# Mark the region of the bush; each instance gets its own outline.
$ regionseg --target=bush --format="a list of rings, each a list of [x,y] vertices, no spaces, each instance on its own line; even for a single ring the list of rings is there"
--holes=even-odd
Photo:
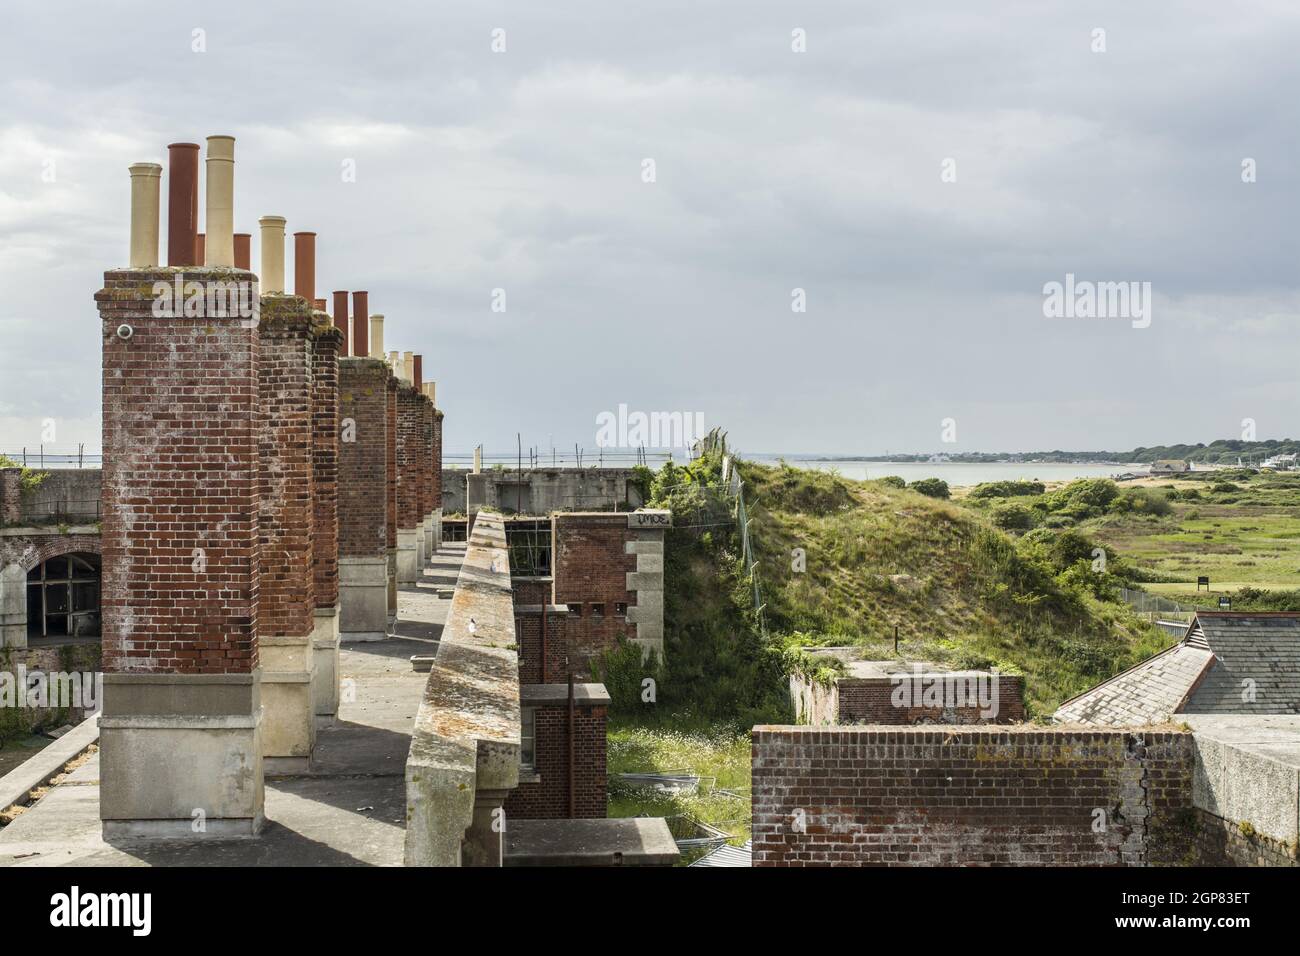
[[[1046,489],[1042,482],[1029,480],[1027,481],[1001,481],[981,483],[971,491],[969,497],[977,499],[1042,495]]]
[[[946,499],[950,498],[950,490],[948,485],[945,481],[935,478],[926,478],[915,481],[910,484],[910,489],[928,497]]]
[[[879,483],[888,487],[899,489],[903,489],[907,486],[904,479],[898,476],[891,475],[878,479]]]
[[[1119,494],[1119,489],[1115,482],[1109,479],[1082,479],[1072,482],[1046,497],[1045,504],[1050,512],[1065,515],[1078,520],[1101,515]]]
[[[1158,489],[1135,487],[1125,489],[1109,506],[1110,511],[1117,514],[1130,513],[1142,515],[1164,516],[1172,513],[1172,506],[1166,493]]]
[[[1037,516],[1034,510],[1022,504],[1014,503],[1008,503],[997,506],[992,512],[991,519],[996,526],[1004,530],[1028,530],[1034,527]]]

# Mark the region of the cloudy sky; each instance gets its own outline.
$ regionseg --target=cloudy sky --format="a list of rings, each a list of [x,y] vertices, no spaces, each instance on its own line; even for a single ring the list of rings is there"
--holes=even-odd
[[[51,2],[7,4],[0,48],[0,450],[39,443],[45,418],[57,421],[57,444],[99,443],[99,323],[92,298],[106,269],[127,263],[128,164],[164,160],[168,142],[236,136],[236,230],[252,232],[265,213],[318,233],[318,290],[368,289],[392,347],[420,351],[446,411],[446,448],[513,452],[518,431],[525,445],[595,446],[597,415],[617,409],[700,412],[748,452],[1098,449],[1237,436],[1251,417],[1261,438],[1291,436],[1300,401],[1300,174],[1296,90],[1300,88],[1300,8],[1293,3],[998,3],[996,16],[969,3],[755,2],[557,3],[201,3],[104,1],[77,12]],[[1045,318],[1043,286],[1072,273],[1080,280],[1152,283],[1150,327],[1120,317]],[[941,421],[955,420],[957,443],[941,445]],[[491,311],[493,289],[506,290],[506,312]],[[804,290],[806,312],[792,311],[794,289]]]

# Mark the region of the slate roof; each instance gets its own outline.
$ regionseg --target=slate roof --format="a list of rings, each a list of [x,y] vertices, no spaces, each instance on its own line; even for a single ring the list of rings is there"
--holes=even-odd
[[[1194,618],[1181,642],[1061,705],[1054,715],[1056,721],[1114,725],[1130,725],[1167,722],[1177,714],[1300,714],[1300,613],[1267,613],[1201,612]]]

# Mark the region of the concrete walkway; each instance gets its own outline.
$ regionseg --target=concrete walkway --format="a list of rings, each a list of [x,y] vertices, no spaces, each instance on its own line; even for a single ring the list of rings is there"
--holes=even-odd
[[[427,674],[412,671],[409,657],[434,653],[451,601],[437,592],[454,586],[464,552],[463,543],[448,543],[432,559],[419,585],[400,589],[396,636],[380,642],[343,645],[339,661],[344,699],[337,722],[319,729],[312,770],[300,775],[266,778],[265,825],[259,838],[238,840],[108,844],[102,840],[99,816],[99,755],[78,769],[0,833],[0,866],[79,865],[83,866],[252,865],[293,866],[403,865],[405,806],[404,768],[410,741],[410,733]]]

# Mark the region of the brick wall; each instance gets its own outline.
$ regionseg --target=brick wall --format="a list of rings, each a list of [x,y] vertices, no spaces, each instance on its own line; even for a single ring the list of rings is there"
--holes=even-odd
[[[0,468],[0,526],[8,524],[19,524],[22,516],[22,487],[21,482],[22,468],[17,466],[12,468]]]
[[[443,411],[435,409],[434,415],[432,460],[434,465],[433,476],[433,506],[435,510],[442,508],[442,441]]]
[[[538,577],[512,576],[511,582],[513,595],[513,601],[516,606],[553,604],[553,578],[549,576]]]
[[[420,446],[418,464],[420,479],[419,491],[420,497],[420,514],[422,519],[434,512],[433,465],[432,457],[433,451],[434,414],[432,402],[425,395],[419,395],[420,419]]]
[[[373,359],[344,358],[339,361],[339,410],[340,420],[338,518],[340,555],[354,557],[381,557],[387,555],[387,404],[389,371],[383,362]]]
[[[567,665],[568,646],[566,637],[567,611],[563,606],[545,605],[546,612],[543,616],[543,604],[527,606],[515,603],[515,622],[521,684],[536,684],[567,681]],[[543,670],[543,636],[545,639],[545,667]],[[545,617],[545,634],[543,635],[543,621]]]
[[[332,607],[338,603],[338,554],[339,550],[338,499],[339,405],[338,393],[339,373],[338,355],[343,336],[326,318],[324,324],[316,326],[313,341],[313,464],[314,511],[313,516],[313,589],[316,607]]]
[[[607,816],[606,727],[608,709],[603,705],[579,705],[575,707],[574,776],[574,812],[569,812],[568,760],[568,710],[566,700],[535,706],[536,770],[538,780],[522,783],[506,797],[505,808],[507,819],[602,818]],[[525,698],[524,706],[531,706]]]
[[[1263,836],[1238,823],[1221,818],[1198,807],[1195,811],[1196,832],[1194,866],[1227,866],[1236,867],[1251,866],[1298,867],[1300,863],[1297,859],[1297,848]]]
[[[996,714],[986,717],[983,708],[973,704],[961,704],[950,707],[923,706],[923,699],[913,700],[911,706],[895,706],[893,699],[896,686],[889,678],[840,678],[837,682],[839,723],[896,724],[938,723],[943,724],[1009,723],[1024,721],[1023,676],[997,675]]]
[[[1184,861],[1191,851],[1191,783],[1194,755],[1191,734],[1180,732],[952,727],[919,729],[868,727],[759,727],[753,734],[753,862],[758,866],[874,865],[1135,865]]]
[[[385,496],[386,548],[391,551],[397,547],[397,521],[398,517],[397,502],[398,476],[397,468],[398,416],[397,394],[398,384],[396,378],[388,371],[386,382],[386,438],[385,453],[387,482]]]
[[[205,285],[214,278],[231,279],[231,270],[111,270],[96,297],[102,321],[103,365],[103,657],[106,672],[248,673],[258,665],[258,393],[256,324],[237,317],[183,317],[183,307],[172,310],[176,317],[154,317],[154,282],[171,285],[176,278]],[[123,322],[135,332],[127,341],[115,332]],[[253,304],[258,294],[255,276],[233,273],[250,280]]]
[[[314,578],[313,521],[315,506],[312,468],[314,452],[313,316],[310,304],[300,297],[275,295],[262,298],[258,354],[260,405],[259,438],[259,546],[260,552],[259,631],[262,636],[304,635],[314,627]]]
[[[396,414],[395,477],[396,513],[397,527],[406,530],[416,528],[422,519],[421,502],[421,486],[423,479],[421,464],[422,451],[421,434],[422,414],[419,394],[408,385],[400,384],[395,390]]]
[[[581,605],[570,615],[566,626],[570,652],[570,665],[581,679],[591,679],[594,661],[608,648],[614,647],[620,636],[633,636],[635,629],[617,610],[618,603],[633,605],[636,596],[627,589],[627,574],[636,569],[636,555],[626,553],[626,543],[631,540],[626,514],[588,514],[573,513],[554,515],[552,571],[555,582],[555,603]],[[595,615],[592,604],[604,604],[604,615]]]

